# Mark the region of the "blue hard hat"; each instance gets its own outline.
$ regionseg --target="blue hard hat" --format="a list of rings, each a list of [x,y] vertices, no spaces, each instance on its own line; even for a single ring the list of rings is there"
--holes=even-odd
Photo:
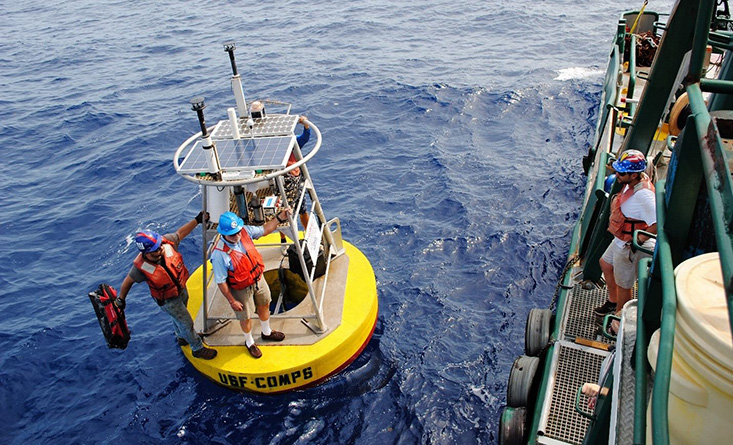
[[[141,252],[146,253],[152,252],[157,250],[160,246],[162,242],[162,236],[158,233],[154,231],[150,230],[144,230],[135,234],[135,241],[136,245]]]
[[[220,216],[218,225],[217,230],[220,234],[225,235],[232,235],[238,233],[244,227],[244,223],[242,219],[233,212],[225,212]]]
[[[604,182],[604,190],[606,193],[610,193],[614,182],[615,182],[616,178],[616,174],[612,174],[608,176],[607,176]]]
[[[616,172],[626,173],[641,172],[645,171],[647,164],[644,156],[639,150],[628,150],[623,152],[617,160],[613,162],[612,166]]]

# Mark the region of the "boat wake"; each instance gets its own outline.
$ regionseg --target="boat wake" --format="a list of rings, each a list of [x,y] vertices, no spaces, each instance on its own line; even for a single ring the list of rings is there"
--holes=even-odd
[[[597,68],[575,67],[571,67],[569,68],[565,68],[557,71],[558,75],[553,80],[565,81],[578,79],[599,78],[604,74],[603,70]]]

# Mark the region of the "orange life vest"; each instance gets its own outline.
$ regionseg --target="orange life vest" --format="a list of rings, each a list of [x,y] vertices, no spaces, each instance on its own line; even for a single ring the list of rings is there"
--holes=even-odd
[[[264,262],[262,257],[255,247],[253,242],[247,231],[243,229],[240,240],[244,249],[244,253],[230,248],[222,239],[217,243],[216,250],[220,250],[230,256],[233,270],[228,270],[227,282],[232,288],[237,290],[244,289],[257,283],[264,270]]]
[[[180,291],[184,288],[189,277],[189,272],[184,263],[181,254],[173,248],[173,243],[164,238],[161,245],[163,252],[161,264],[152,263],[144,259],[142,253],[138,254],[134,261],[134,265],[146,276],[152,297],[157,300],[165,300],[176,297],[180,295]]]
[[[643,175],[643,179],[635,187],[627,187],[625,191],[617,194],[612,197],[608,231],[621,240],[628,242],[632,240],[634,230],[647,230],[649,226],[644,221],[628,218],[621,212],[621,205],[629,199],[637,191],[642,189],[655,190],[654,186],[646,175]]]

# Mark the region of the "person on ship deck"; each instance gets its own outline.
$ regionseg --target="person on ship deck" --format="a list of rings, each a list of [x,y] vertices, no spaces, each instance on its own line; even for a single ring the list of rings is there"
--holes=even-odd
[[[654,187],[645,171],[647,167],[647,162],[643,154],[636,150],[626,150],[612,165],[616,173],[616,179],[622,186],[622,190],[611,198],[611,210],[608,231],[615,236],[600,260],[600,265],[605,278],[608,291],[608,300],[601,306],[594,309],[595,314],[600,317],[613,313],[618,313],[626,302],[632,299],[632,292],[636,279],[637,264],[640,259],[649,255],[632,247],[632,237],[635,230],[643,230],[654,235],[657,230],[656,207]],[[638,241],[645,249],[654,250],[656,239],[643,234],[639,234]]]

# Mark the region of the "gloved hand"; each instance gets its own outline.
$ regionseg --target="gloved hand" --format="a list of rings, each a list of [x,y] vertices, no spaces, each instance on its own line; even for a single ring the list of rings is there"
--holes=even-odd
[[[195,219],[199,225],[200,224],[205,220],[207,222],[209,221],[210,217],[209,213],[207,211],[205,214],[205,219],[204,216],[204,212],[202,211],[200,212],[199,212],[195,218]]]
[[[115,306],[122,310],[124,310],[126,305],[126,301],[118,297],[114,301]]]

